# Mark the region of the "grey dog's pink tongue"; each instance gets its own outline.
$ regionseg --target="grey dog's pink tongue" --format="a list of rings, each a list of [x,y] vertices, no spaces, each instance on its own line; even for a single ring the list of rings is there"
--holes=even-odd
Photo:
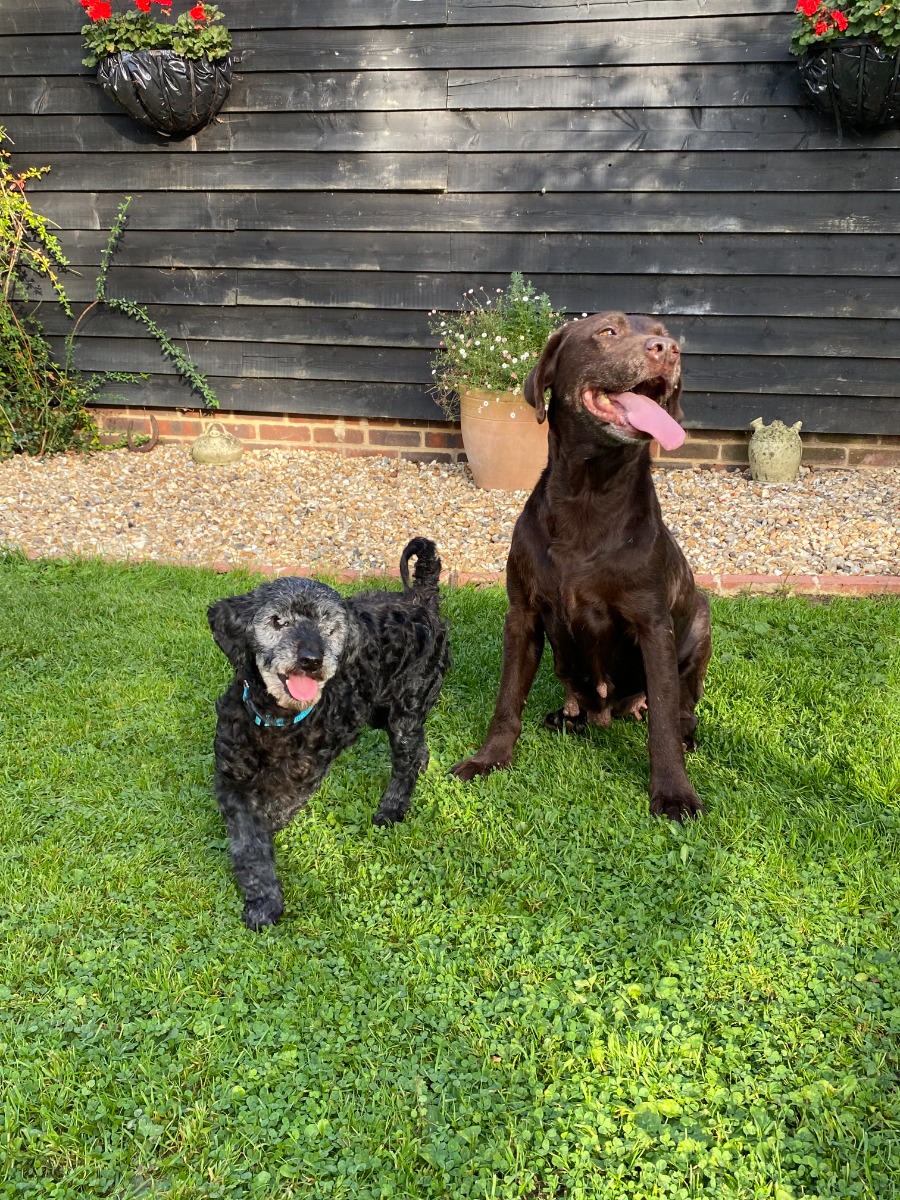
[[[286,686],[291,696],[296,700],[304,703],[314,700],[318,692],[318,683],[309,676],[301,673],[293,673],[286,676]]]
[[[665,449],[670,451],[676,449],[684,442],[686,435],[682,427],[657,404],[649,398],[634,392],[609,393],[608,398],[623,409],[630,424],[635,428],[647,433],[656,438]]]

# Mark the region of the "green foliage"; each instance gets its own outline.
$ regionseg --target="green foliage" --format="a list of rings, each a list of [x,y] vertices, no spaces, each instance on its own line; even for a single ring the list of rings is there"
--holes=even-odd
[[[0,563],[0,895],[0,1059],[5,1121],[0,1147],[0,1195],[49,1200],[165,1196],[169,1200],[467,1200],[896,1200],[900,1192],[900,952],[900,601],[715,600],[715,653],[701,710],[701,746],[688,765],[708,813],[686,828],[647,815],[646,728],[628,721],[571,738],[540,729],[541,714],[561,701],[548,658],[539,672],[513,769],[464,786],[446,773],[483,735],[499,673],[504,596],[497,587],[445,593],[456,662],[427,727],[432,759],[402,826],[377,830],[369,822],[390,771],[385,735],[371,731],[340,757],[308,810],[276,839],[288,911],[280,927],[256,936],[243,928],[223,830],[211,792],[214,700],[231,672],[206,629],[205,606],[255,580],[165,567],[28,561],[13,555]]]
[[[839,39],[866,38],[892,52],[900,49],[900,0],[841,0],[833,5],[825,0],[799,0],[796,10],[791,46],[792,53],[798,54]]]
[[[83,61],[86,66],[95,66],[101,58],[122,51],[157,49],[170,49],[185,58],[197,59],[203,57],[213,60],[225,57],[232,50],[232,37],[224,22],[223,13],[213,4],[203,4],[203,19],[194,19],[189,12],[182,13],[175,21],[159,20],[149,13],[139,12],[114,13],[107,18],[95,20],[83,27],[81,31],[86,55]]]
[[[51,223],[33,210],[26,192],[27,183],[41,177],[49,168],[30,168],[18,174],[11,171],[9,153],[3,145],[6,132],[0,125],[0,460],[14,453],[44,454],[91,444],[97,433],[86,408],[93,389],[77,372],[58,365],[37,321],[15,310],[13,302],[27,299],[31,285],[42,279],[49,281],[59,305],[69,317],[73,312],[59,275],[69,264],[56,237],[51,231]]]
[[[449,417],[458,412],[458,395],[463,389],[478,388],[521,393],[524,380],[550,334],[561,322],[562,313],[554,309],[546,293],[537,294],[531,283],[524,280],[521,273],[513,272],[509,286],[490,297],[482,287],[477,297],[473,288],[464,295],[463,305],[456,313],[443,313],[433,310],[429,315],[429,329],[441,342],[432,359],[432,374],[436,381],[434,390],[442,407]]]
[[[0,460],[17,453],[36,455],[100,447],[99,433],[87,407],[102,396],[108,402],[120,399],[105,390],[110,383],[133,383],[146,376],[112,370],[84,375],[74,364],[74,348],[83,321],[99,303],[141,322],[156,339],[163,354],[210,408],[219,404],[205,376],[141,306],[130,300],[107,295],[107,279],[113,256],[125,228],[130,197],[121,202],[100,261],[95,300],[81,312],[66,339],[63,364],[58,363],[38,321],[25,307],[35,283],[48,280],[58,303],[68,317],[75,315],[59,275],[70,266],[46,218],[33,211],[26,192],[27,183],[40,177],[50,168],[31,168],[17,175],[10,168],[9,153],[2,145],[6,132],[0,125]]]

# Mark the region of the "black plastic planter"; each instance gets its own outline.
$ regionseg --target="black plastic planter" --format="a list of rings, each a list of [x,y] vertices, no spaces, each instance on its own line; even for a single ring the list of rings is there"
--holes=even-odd
[[[170,49],[122,51],[102,59],[98,65],[97,78],[104,92],[134,118],[165,135],[185,134],[197,130],[213,118],[221,108],[231,89],[233,61],[230,55],[217,60],[183,58]]]
[[[807,50],[799,60],[800,77],[807,96],[813,105],[822,111],[834,116],[840,129],[842,123],[854,129],[868,129],[900,122],[900,51],[888,51],[876,44],[862,39],[834,41],[814,51]]]

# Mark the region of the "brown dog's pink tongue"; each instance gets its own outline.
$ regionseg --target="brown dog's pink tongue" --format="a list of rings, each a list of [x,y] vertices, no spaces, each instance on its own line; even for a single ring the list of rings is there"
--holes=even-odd
[[[657,404],[643,395],[632,392],[609,393],[608,398],[623,409],[630,424],[635,428],[647,433],[656,438],[665,449],[670,451],[676,449],[684,442],[686,434],[682,427]]]
[[[306,674],[295,673],[286,676],[286,686],[291,696],[296,700],[302,702],[309,702],[315,699],[318,692],[318,682]]]

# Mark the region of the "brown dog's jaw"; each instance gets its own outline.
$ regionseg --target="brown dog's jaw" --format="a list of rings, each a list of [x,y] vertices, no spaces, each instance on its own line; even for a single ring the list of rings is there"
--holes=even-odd
[[[595,388],[584,388],[581,394],[582,405],[591,415],[609,427],[615,437],[629,441],[648,441],[650,436],[631,426],[622,407],[611,400],[607,394]]]

